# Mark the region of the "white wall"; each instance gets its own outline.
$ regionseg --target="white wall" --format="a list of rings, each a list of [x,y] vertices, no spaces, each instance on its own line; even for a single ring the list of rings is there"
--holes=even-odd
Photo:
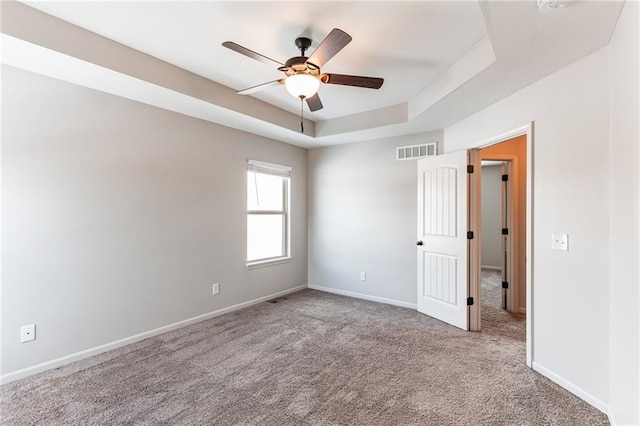
[[[502,225],[501,218],[502,198],[501,187],[502,183],[501,178],[501,166],[497,165],[482,166],[481,179],[481,210],[482,214],[481,233],[481,265],[498,268],[502,268],[502,237],[501,233]]]
[[[638,64],[639,38],[639,3],[627,1],[624,7],[609,47],[609,79],[611,88],[610,109],[611,120],[610,127],[609,166],[611,175],[609,188],[610,268],[610,411],[612,420],[617,424],[640,424],[640,375],[639,339],[640,331],[638,309],[639,285],[640,281],[639,264],[640,217],[639,200],[640,186],[638,169],[640,165],[640,133],[637,125],[640,115],[638,103],[640,73]]]
[[[417,274],[416,258],[417,210],[417,166],[415,161],[395,161],[395,147],[400,146],[443,141],[441,131],[425,134],[309,150],[308,158],[309,284],[341,292],[349,292],[379,300],[396,302],[408,306],[415,306]],[[359,272],[367,272],[367,281],[360,281]]]
[[[608,159],[607,148],[609,133],[607,51],[601,50],[449,127],[444,130],[447,152],[471,147],[507,131],[535,122],[533,149],[533,310],[533,359],[535,367],[605,411],[608,401],[609,350],[609,293]],[[551,250],[551,233],[568,233],[570,251],[564,252]]]
[[[2,95],[2,349],[1,358],[3,375],[226,307],[306,284],[307,273],[306,208],[306,150],[16,69],[3,66]],[[292,263],[247,271],[245,267],[246,159],[251,158],[292,166]],[[37,341],[19,344],[19,326],[37,323]],[[211,285],[220,282],[220,296],[211,296]]]

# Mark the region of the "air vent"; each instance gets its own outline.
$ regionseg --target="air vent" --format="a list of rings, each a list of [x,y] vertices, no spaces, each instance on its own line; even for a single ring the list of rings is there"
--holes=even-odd
[[[422,158],[429,156],[437,155],[437,143],[427,143],[429,144],[414,145],[410,146],[398,147],[396,149],[396,160],[401,161],[406,160],[410,160]]]

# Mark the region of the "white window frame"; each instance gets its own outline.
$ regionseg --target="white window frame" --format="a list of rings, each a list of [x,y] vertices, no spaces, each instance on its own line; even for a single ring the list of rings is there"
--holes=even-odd
[[[293,259],[290,254],[290,211],[291,207],[290,200],[291,174],[292,167],[250,159],[247,162],[247,180],[250,172],[273,175],[282,177],[283,205],[281,210],[249,210],[247,204],[247,220],[245,228],[247,232],[247,238],[245,238],[245,252],[246,268],[251,269],[289,262]],[[250,215],[282,215],[283,221],[283,254],[281,255],[268,258],[257,259],[248,261],[248,219]],[[245,189],[249,186],[245,184]]]

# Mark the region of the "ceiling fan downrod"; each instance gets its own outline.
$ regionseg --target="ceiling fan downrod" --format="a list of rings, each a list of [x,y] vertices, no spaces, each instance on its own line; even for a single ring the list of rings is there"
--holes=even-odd
[[[302,58],[303,57],[305,57],[305,53],[311,45],[312,42],[311,39],[304,37],[298,37],[300,38],[296,38],[295,43],[296,46],[300,49]]]

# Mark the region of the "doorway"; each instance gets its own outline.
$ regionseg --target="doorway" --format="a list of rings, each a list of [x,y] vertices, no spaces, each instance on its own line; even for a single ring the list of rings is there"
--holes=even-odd
[[[510,326],[518,329],[527,336],[527,364],[530,365],[531,353],[531,318],[525,318],[531,302],[530,265],[527,261],[530,250],[530,181],[529,134],[525,133],[486,144],[477,149],[471,150],[470,163],[475,165],[479,171],[470,188],[472,209],[478,217],[470,218],[470,225],[479,230],[477,240],[470,244],[470,294],[483,302],[470,307],[470,330],[481,331],[483,319],[488,318],[492,327],[503,325],[513,319]]]
[[[511,274],[511,243],[508,232],[511,211],[510,204],[511,200],[508,182],[510,163],[506,161],[481,160],[481,241],[481,304],[512,311],[509,295],[509,283],[514,284]],[[507,230],[506,234],[503,230]]]
[[[492,335],[524,343],[526,335],[526,303],[521,310],[518,294],[526,295],[526,289],[515,294],[522,282],[518,276],[518,270],[524,270],[524,266],[518,260],[517,254],[524,249],[514,250],[519,238],[523,238],[522,232],[517,235],[514,231],[515,219],[519,211],[515,195],[519,191],[514,191],[513,162],[518,160],[514,157],[508,160],[482,160],[480,176],[481,185],[481,230],[479,237],[481,265],[480,280],[480,294],[479,301],[481,313],[481,328]]]

